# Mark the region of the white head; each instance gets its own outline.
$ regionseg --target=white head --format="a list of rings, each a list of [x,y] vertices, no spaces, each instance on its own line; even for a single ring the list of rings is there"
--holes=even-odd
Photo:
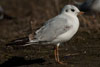
[[[80,11],[76,6],[72,5],[66,5],[63,9],[61,13],[68,14],[69,15],[73,15],[77,16],[80,12]]]

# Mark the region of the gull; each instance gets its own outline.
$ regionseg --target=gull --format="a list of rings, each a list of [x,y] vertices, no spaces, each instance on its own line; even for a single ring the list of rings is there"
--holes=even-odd
[[[59,56],[59,47],[61,44],[62,43],[70,40],[75,34],[78,30],[79,26],[79,20],[77,16],[79,14],[83,14],[83,12],[79,11],[79,10],[76,6],[72,5],[65,5],[60,14],[56,16],[55,17],[50,19],[51,20],[46,21],[44,25],[39,29],[36,31],[34,37],[31,35],[33,34],[29,35],[29,42],[27,42],[28,43],[23,46],[26,46],[36,44],[51,44],[56,45],[55,49],[54,50],[55,58],[56,62],[61,63],[59,64],[63,64],[64,63],[60,61]],[[17,41],[13,41],[16,42],[21,42],[24,40],[15,40]],[[27,41],[27,39],[23,39],[25,40]]]
[[[0,20],[7,19],[13,19],[15,18],[7,15],[1,5],[0,8]]]
[[[86,1],[79,3],[81,2],[76,2],[75,0],[75,4],[79,7],[80,10],[85,12],[89,12],[93,11],[100,12],[100,0],[84,0]]]

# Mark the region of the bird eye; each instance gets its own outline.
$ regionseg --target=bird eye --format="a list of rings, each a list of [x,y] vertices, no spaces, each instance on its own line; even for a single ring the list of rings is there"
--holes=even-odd
[[[68,12],[68,10],[65,11]]]
[[[72,9],[70,10],[73,12],[76,10]]]

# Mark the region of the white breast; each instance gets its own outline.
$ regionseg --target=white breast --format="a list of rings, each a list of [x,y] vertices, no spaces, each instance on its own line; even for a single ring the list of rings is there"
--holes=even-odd
[[[77,17],[76,17],[68,23],[72,24],[71,25],[70,29],[64,33],[58,36],[53,42],[62,42],[70,40],[75,34],[77,31],[79,27],[79,21]],[[71,23],[71,21],[72,21],[72,22]]]

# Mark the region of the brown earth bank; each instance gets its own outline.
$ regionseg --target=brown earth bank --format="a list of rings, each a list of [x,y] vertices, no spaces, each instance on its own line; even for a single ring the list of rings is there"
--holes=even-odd
[[[53,50],[54,49],[54,45],[40,45],[42,44],[36,45],[32,45],[23,47],[15,46],[6,46],[9,42],[16,39],[21,38],[28,36],[31,32],[31,30],[33,31],[33,32],[43,24],[43,22],[57,15],[60,11],[63,6],[69,3],[72,3],[73,0],[38,0],[40,1],[34,0],[0,0],[0,4],[4,9],[6,14],[7,14],[16,18],[10,20],[6,19],[0,20],[0,67],[38,67],[76,67],[100,67],[100,31],[99,24],[100,18],[98,14],[95,23],[94,23],[93,19],[91,20],[89,16],[79,16],[81,25],[79,30],[75,36],[68,42],[61,45],[60,48],[60,58],[66,65],[62,65],[55,62]],[[83,17],[85,17],[85,19],[83,22]],[[32,21],[32,25],[31,24],[30,26],[30,22]],[[32,26],[32,30],[31,28],[31,26]],[[58,5],[60,6],[57,6]]]

